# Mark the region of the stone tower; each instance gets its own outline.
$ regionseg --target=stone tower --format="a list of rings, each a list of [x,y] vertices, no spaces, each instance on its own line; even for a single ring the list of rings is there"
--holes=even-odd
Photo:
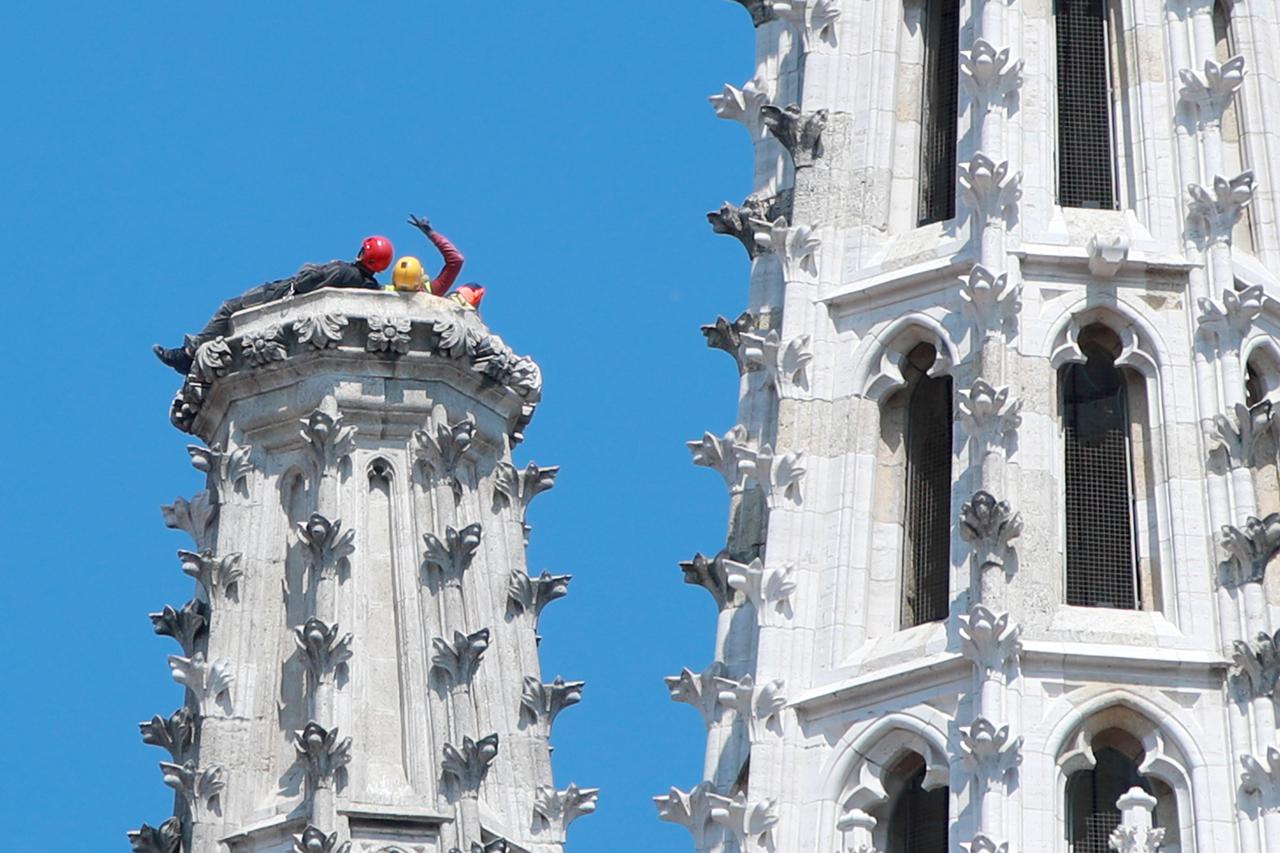
[[[709,730],[702,782],[655,798],[661,818],[687,827],[698,851],[854,852],[1280,851],[1280,750],[1276,722],[1280,652],[1280,525],[1275,398],[1280,389],[1280,12],[1272,0],[741,0],[756,31],[756,65],[710,99],[717,115],[743,125],[755,149],[752,195],[708,215],[715,231],[741,241],[752,267],[745,313],[703,328],[709,344],[733,356],[741,389],[736,424],[690,443],[695,462],[723,476],[732,505],[727,544],[682,564],[686,581],[709,590],[719,611],[712,663],[667,679],[673,699],[694,706]]]
[[[193,539],[178,559],[197,584],[191,602],[150,615],[157,632],[178,641],[169,667],[186,694],[180,709],[141,724],[143,740],[166,750],[162,780],[176,791],[174,819],[129,833],[136,852],[387,853],[518,851],[560,853],[570,821],[595,808],[595,789],[554,787],[548,740],[556,713],[580,700],[583,684],[540,676],[537,625],[543,606],[566,593],[569,577],[525,572],[526,509],[534,496],[552,487],[557,468],[514,467],[510,457],[540,397],[541,376],[532,360],[516,355],[469,310],[428,294],[324,290],[236,314],[233,335],[204,345],[172,407],[173,424],[205,442],[189,448],[193,464],[208,475],[206,490],[164,508],[165,522]]]

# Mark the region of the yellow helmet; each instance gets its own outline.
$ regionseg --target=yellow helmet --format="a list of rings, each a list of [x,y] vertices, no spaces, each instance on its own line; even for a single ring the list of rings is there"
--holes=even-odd
[[[425,290],[426,277],[421,262],[416,257],[408,256],[403,256],[395,262],[392,277],[394,289],[398,291],[408,291],[413,292]]]

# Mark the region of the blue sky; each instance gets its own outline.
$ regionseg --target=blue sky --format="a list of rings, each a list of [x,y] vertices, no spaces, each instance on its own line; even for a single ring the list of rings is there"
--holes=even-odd
[[[543,619],[543,673],[588,680],[585,702],[559,718],[554,737],[557,781],[603,787],[599,812],[574,824],[569,840],[576,851],[673,851],[690,849],[683,829],[658,822],[649,796],[699,781],[703,729],[695,711],[667,699],[661,676],[705,666],[712,651],[715,607],[703,591],[683,585],[676,561],[723,544],[727,500],[718,477],[692,467],[683,441],[733,424],[737,378],[730,358],[706,348],[697,326],[743,309],[748,269],[740,245],[711,234],[702,213],[750,191],[750,148],[741,127],[716,120],[705,96],[752,74],[753,34],[745,10],[727,0],[417,3],[125,3],[7,3],[0,13],[0,91],[6,119],[0,133],[0,238],[6,270],[4,339],[0,346],[0,446],[5,454],[0,489],[0,722],[6,762],[0,785],[7,851],[125,850],[124,830],[165,817],[172,801],[156,767],[162,752],[141,744],[135,724],[182,698],[166,669],[170,640],[153,636],[146,613],[191,594],[173,554],[184,538],[163,527],[158,506],[200,488],[166,410],[177,379],[153,360],[148,347],[200,324],[221,298],[315,260],[351,256],[365,232],[387,232],[402,250],[424,250],[404,216],[425,213],[467,253],[466,277],[486,283],[485,318],[517,351],[535,356],[545,370],[545,400],[516,459],[563,466],[556,489],[533,504],[529,568],[573,572],[573,592]]]

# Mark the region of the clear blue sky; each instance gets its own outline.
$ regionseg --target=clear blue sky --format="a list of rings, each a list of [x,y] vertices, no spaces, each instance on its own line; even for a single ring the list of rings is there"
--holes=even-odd
[[[172,802],[155,766],[164,753],[140,742],[136,722],[181,702],[164,662],[172,641],[152,635],[146,613],[191,595],[173,553],[185,540],[163,526],[158,506],[200,487],[166,411],[177,378],[154,361],[149,348],[201,323],[221,298],[315,260],[350,256],[365,232],[384,231],[402,248],[422,248],[403,218],[424,213],[468,255],[467,275],[488,285],[484,317],[517,351],[533,355],[545,370],[546,396],[517,458],[564,466],[556,489],[533,504],[530,568],[573,572],[573,592],[543,619],[543,673],[588,680],[585,702],[562,715],[554,731],[556,780],[603,788],[599,812],[574,824],[569,840],[574,851],[673,851],[690,849],[684,830],[658,821],[649,796],[699,782],[703,729],[694,710],[668,700],[661,676],[709,663],[715,619],[710,595],[682,584],[676,561],[723,545],[727,498],[718,477],[693,467],[683,441],[732,426],[737,378],[730,358],[706,348],[697,326],[744,307],[748,268],[739,244],[711,234],[702,213],[750,191],[750,148],[741,127],[716,120],[705,96],[752,74],[753,35],[747,13],[729,0],[417,3],[6,3],[1,14],[0,237],[6,274],[0,365],[2,476],[0,480],[0,723],[5,757],[0,792],[6,852],[126,850],[125,829],[164,818]]]

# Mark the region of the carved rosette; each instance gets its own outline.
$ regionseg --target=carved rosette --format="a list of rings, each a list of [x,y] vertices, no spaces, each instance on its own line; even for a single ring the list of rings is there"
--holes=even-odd
[[[781,737],[782,731],[781,715],[787,704],[784,682],[778,678],[762,684],[755,684],[754,676],[748,674],[737,680],[720,677],[715,679],[718,690],[718,699],[721,704],[735,711],[738,717],[746,723],[749,739],[753,744],[763,741],[770,730]]]
[[[701,331],[707,341],[708,347],[725,351],[733,358],[738,367],[739,374],[745,373],[748,368],[744,353],[743,335],[756,329],[756,316],[749,311],[744,311],[736,320],[730,321],[722,316],[718,316],[715,323],[701,326]]]
[[[1202,74],[1190,69],[1180,69],[1179,75],[1182,85],[1180,92],[1183,99],[1197,107],[1199,120],[1202,126],[1219,126],[1223,116],[1236,93],[1242,87],[1246,73],[1245,57],[1241,55],[1220,63],[1210,59],[1205,61]]]
[[[763,125],[791,155],[793,163],[797,169],[811,166],[821,155],[821,138],[828,120],[828,112],[825,108],[809,113],[803,113],[799,104],[793,104],[783,107],[765,103],[758,108],[759,120]]]
[[[960,391],[957,395],[957,418],[968,434],[970,442],[974,443],[980,457],[996,448],[1010,448],[1010,441],[1021,424],[1021,401],[1011,398],[1008,387],[995,388],[983,379],[977,379],[970,389]]]
[[[207,603],[198,599],[191,599],[179,610],[166,604],[161,612],[148,614],[157,635],[172,637],[178,642],[184,654],[189,657],[197,651],[200,643],[207,633],[209,614],[209,607]]]
[[[1010,173],[1010,165],[1007,160],[997,164],[985,154],[977,153],[970,162],[960,164],[958,174],[959,181],[963,196],[974,211],[979,229],[984,228],[988,222],[1005,219],[1011,216],[1021,196],[1022,172]]]
[[[1021,287],[1009,285],[1007,273],[996,274],[980,264],[976,264],[967,276],[962,276],[959,294],[964,311],[974,325],[976,332],[976,345],[980,345],[999,332],[1006,332],[1013,327],[1020,309]]]
[[[516,569],[510,575],[508,586],[508,606],[516,615],[529,614],[533,618],[535,631],[542,611],[547,604],[568,594],[568,585],[573,575],[553,575],[546,571],[535,577],[530,576],[522,570]]]
[[[129,831],[127,835],[133,853],[182,853],[182,824],[178,818],[172,816],[156,828],[144,823],[139,829]]]
[[[314,349],[319,350],[334,347],[341,343],[344,331],[349,322],[345,315],[339,312],[314,315],[297,320],[291,324],[299,344],[310,344]]]
[[[684,575],[685,583],[702,587],[708,591],[715,600],[718,610],[722,610],[731,603],[734,596],[734,590],[728,584],[729,562],[727,552],[722,552],[713,558],[708,558],[698,552],[691,560],[678,563]]]
[[[1234,407],[1234,419],[1226,415],[1215,415],[1208,436],[1215,446],[1211,450],[1211,455],[1218,455],[1230,468],[1253,468],[1258,462],[1258,448],[1263,439],[1270,436],[1274,439],[1280,438],[1280,425],[1277,421],[1271,401],[1263,401],[1251,407],[1238,402]]]
[[[526,676],[523,685],[520,713],[522,724],[530,726],[537,725],[542,727],[549,737],[555,720],[561,711],[582,701],[582,692],[585,686],[585,681],[567,681],[559,676],[552,683],[543,683],[538,677]]]
[[[755,558],[748,565],[725,559],[724,566],[728,570],[727,581],[729,587],[742,593],[755,607],[758,623],[761,627],[773,624],[776,618],[790,618],[792,611],[791,599],[797,587],[794,564],[787,564],[781,567],[766,567],[760,558]]]
[[[313,825],[308,825],[301,833],[293,836],[293,853],[349,853],[351,846],[350,842],[340,842],[337,833],[327,834]]]
[[[978,716],[970,726],[960,728],[960,751],[968,769],[984,784],[999,782],[1011,771],[1021,763],[1022,737],[1010,739],[1009,726],[996,727],[994,723],[984,717]]]
[[[761,138],[763,134],[762,108],[768,103],[768,95],[761,89],[758,81],[754,80],[748,82],[740,89],[726,83],[720,94],[710,96],[709,100],[717,116],[724,119],[738,122],[746,128],[753,141]]]
[[[959,616],[958,631],[963,642],[963,653],[978,666],[989,671],[1001,671],[1021,653],[1020,627],[1012,622],[1009,613],[996,614],[984,605],[979,603],[973,605],[967,613]]]
[[[456,630],[451,642],[439,637],[432,640],[433,653],[431,663],[432,670],[440,673],[445,686],[450,690],[469,685],[477,670],[484,653],[488,649],[490,641],[490,632],[486,627],[467,636]]]
[[[293,628],[295,640],[307,663],[308,673],[313,685],[323,683],[326,679],[351,658],[353,637],[350,633],[339,635],[339,627],[336,623],[331,626],[316,617],[311,617],[302,625]]]
[[[496,733],[476,741],[464,736],[461,747],[455,747],[451,744],[444,744],[442,770],[444,778],[451,780],[461,795],[473,797],[477,796],[480,787],[498,753],[499,739]]]
[[[1208,188],[1197,184],[1188,185],[1189,196],[1188,221],[1193,232],[1199,236],[1206,245],[1230,244],[1234,227],[1238,224],[1245,211],[1253,202],[1255,195],[1255,177],[1253,171],[1247,171],[1233,178],[1215,176],[1212,187]]]
[[[460,500],[464,489],[458,475],[462,465],[473,444],[476,430],[475,418],[468,415],[456,424],[450,424],[444,421],[430,423],[427,428],[416,430],[412,437],[415,459],[432,478],[448,482],[456,500]]]
[[[1232,665],[1229,674],[1236,695],[1244,700],[1267,697],[1280,699],[1280,630],[1272,634],[1260,631],[1253,641],[1233,640]]]
[[[1014,512],[1007,502],[998,500],[989,493],[980,490],[961,506],[959,530],[962,539],[971,544],[975,562],[980,570],[991,568],[1004,568],[1011,549],[1010,542],[1019,536],[1022,530],[1021,513]]]
[[[190,657],[169,656],[168,660],[173,678],[177,683],[186,687],[201,717],[211,716],[220,701],[224,701],[230,709],[231,696],[230,692],[234,679],[226,661],[208,662],[203,653],[198,653]]]
[[[1010,48],[998,50],[985,40],[978,38],[969,51],[960,51],[960,85],[979,110],[987,112],[998,106],[1003,105],[1008,97],[1018,90],[1022,82],[1023,60],[1010,61]]]
[[[1280,549],[1280,513],[1272,513],[1262,520],[1252,516],[1247,519],[1243,529],[1232,526],[1222,526],[1219,542],[1229,557],[1220,566],[1220,583],[1227,588],[1238,588],[1247,583],[1261,583],[1265,576],[1267,565]]]
[[[596,810],[599,793],[599,788],[582,788],[571,782],[567,789],[561,790],[546,786],[538,788],[535,793],[534,812],[540,819],[539,830],[552,832],[560,838],[565,836],[570,825],[577,819]]]
[[[248,333],[241,340],[241,348],[243,357],[248,364],[258,367],[284,360],[287,356],[287,350],[283,328],[279,325],[271,325],[262,331]]]
[[[754,238],[761,248],[776,255],[781,263],[786,281],[812,281],[819,275],[818,256],[822,243],[813,226],[803,224],[792,226],[781,216],[756,229]]]
[[[755,452],[748,440],[746,427],[739,424],[730,429],[723,437],[717,437],[708,431],[700,440],[687,442],[695,465],[709,468],[720,474],[732,495],[743,490],[748,475],[754,472]]]
[[[296,535],[308,555],[310,568],[313,573],[324,575],[335,575],[342,565],[355,550],[355,530],[343,530],[341,520],[335,519],[331,521],[319,513],[312,513],[307,521],[298,523],[296,527]]]
[[[404,354],[409,351],[411,343],[412,321],[406,318],[395,318],[370,315],[367,319],[368,331],[365,347],[368,352],[380,352],[395,355]]]
[[[1239,291],[1230,289],[1224,290],[1221,305],[1206,298],[1200,298],[1198,303],[1201,313],[1199,320],[1201,330],[1215,334],[1221,346],[1230,351],[1238,351],[1244,337],[1263,310],[1264,291],[1262,285],[1254,285]]]
[[[714,661],[700,673],[696,673],[684,667],[679,675],[664,677],[672,701],[688,704],[696,709],[708,728],[720,719],[721,713],[720,688],[718,684],[726,673],[725,665],[719,661]]]
[[[777,330],[771,330],[764,335],[746,333],[741,335],[741,358],[747,370],[759,370],[765,374],[765,387],[774,389],[781,399],[796,398],[808,390],[807,370],[814,356],[809,348],[810,336],[806,334],[793,337],[784,348]]]
[[[478,522],[464,527],[461,531],[446,525],[445,538],[442,542],[434,533],[426,533],[423,537],[426,547],[424,553],[424,561],[428,570],[437,574],[445,583],[460,584],[464,573],[470,566],[481,541],[482,527]]]

